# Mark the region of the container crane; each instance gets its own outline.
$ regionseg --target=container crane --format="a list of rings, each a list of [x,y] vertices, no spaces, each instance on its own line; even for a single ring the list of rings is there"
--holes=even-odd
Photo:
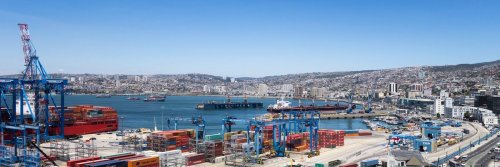
[[[376,87],[375,83],[374,85],[375,81],[372,81],[371,86],[369,87],[371,87],[369,92],[368,95],[367,105],[368,105],[366,109],[365,107],[365,113],[371,113],[372,111],[372,101],[374,97],[375,93],[375,85]]]
[[[0,99],[5,103],[6,113],[0,115],[7,115],[8,119],[0,124],[0,131],[2,132],[0,150],[5,156],[0,157],[0,166],[4,165],[4,162],[9,162],[6,164],[19,163],[28,166],[36,166],[39,164],[40,154],[35,150],[28,149],[28,142],[32,140],[38,145],[41,140],[59,139],[64,138],[64,88],[68,80],[60,79],[53,79],[49,76],[37,55],[29,33],[27,24],[18,24],[21,32],[25,68],[22,72],[22,76],[18,79],[6,78],[0,80]],[[12,93],[12,106],[7,105],[5,94]],[[52,117],[49,108],[50,103],[54,106],[57,117]],[[52,96],[52,93],[60,93],[60,101],[56,102]],[[9,141],[4,140],[4,135],[8,137]],[[5,145],[6,144],[14,145],[13,147]],[[0,101],[0,108],[2,106]]]
[[[172,120],[174,120],[174,129],[177,130],[177,126],[179,121],[189,122],[194,125],[195,125],[195,141],[196,147],[198,147],[200,141],[204,139],[205,129],[206,122],[205,121],[202,116],[196,116],[198,117],[184,118],[176,117]],[[197,149],[198,151],[198,148],[196,148]]]
[[[352,113],[354,108],[353,105],[353,97],[354,93],[351,91],[353,90],[349,91],[349,96],[348,94],[349,102],[349,106],[347,110],[346,111],[347,115],[348,114]]]

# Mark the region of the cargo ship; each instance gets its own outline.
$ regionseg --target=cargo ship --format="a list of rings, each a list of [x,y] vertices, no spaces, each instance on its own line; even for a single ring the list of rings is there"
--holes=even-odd
[[[110,107],[101,106],[83,105],[76,105],[78,106],[66,107],[64,110],[64,125],[65,123],[64,132],[65,137],[71,137],[78,136],[86,134],[90,134],[107,132],[114,131],[118,130],[119,121],[118,118],[117,111]],[[54,115],[52,122],[59,122],[58,117],[55,111],[56,107],[50,107],[50,112]],[[51,127],[49,133],[52,134],[59,134],[59,127]]]
[[[247,102],[249,101],[245,98],[243,102],[232,102],[229,96],[226,102],[216,102],[212,101],[207,103],[201,103],[196,105],[196,109],[206,110],[225,109],[244,109],[259,108],[263,108],[263,103],[261,102]]]
[[[164,95],[159,96],[161,95],[152,95],[147,98],[143,100],[146,102],[164,102],[166,100],[166,96]]]
[[[340,105],[339,103],[332,105],[328,104],[319,106],[313,105],[304,106],[302,105],[296,106],[292,106],[292,104],[290,101],[286,101],[282,99],[281,100],[277,99],[276,104],[272,104],[268,106],[267,111],[271,113],[276,113],[294,111],[314,111],[325,112],[332,111],[345,110],[349,108],[349,105]],[[355,106],[355,104],[353,104],[353,110]]]
[[[118,130],[119,120],[116,110],[110,107],[99,106],[85,105],[79,105],[77,106],[65,107],[64,112],[64,136],[68,138],[88,134],[100,133],[114,131]],[[60,134],[60,127],[56,126],[60,122],[59,117],[54,106],[49,106],[50,117],[49,122],[54,123],[49,128],[49,135],[56,135]],[[32,100],[29,95],[30,103],[24,103],[22,112],[26,118],[34,116],[31,113],[35,110],[32,110],[33,104]],[[2,107],[4,108],[0,108],[1,115],[4,122],[8,120],[7,108]],[[18,101],[16,101],[16,114],[18,117],[21,113],[20,109],[20,105]],[[9,140],[13,138],[7,133],[4,137],[5,140]],[[35,133],[33,132],[27,132],[30,133]]]

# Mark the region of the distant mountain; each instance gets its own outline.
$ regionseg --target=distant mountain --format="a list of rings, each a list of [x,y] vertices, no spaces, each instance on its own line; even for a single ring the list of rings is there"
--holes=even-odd
[[[495,60],[497,61],[486,62],[471,64],[463,64],[453,65],[435,66],[431,66],[430,69],[435,72],[445,72],[461,70],[472,70],[472,69],[484,66],[495,65],[500,65],[500,60]]]

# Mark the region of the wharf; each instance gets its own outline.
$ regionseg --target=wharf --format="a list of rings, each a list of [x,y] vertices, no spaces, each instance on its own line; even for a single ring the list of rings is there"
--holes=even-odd
[[[259,108],[263,108],[263,103],[259,102],[235,102],[221,103],[217,103],[213,102],[211,103],[207,103],[197,104],[196,109],[214,110],[217,109],[240,109]]]
[[[390,111],[375,111],[377,112],[369,113],[355,113],[351,114],[339,113],[319,113],[321,114],[320,119],[322,120],[341,119],[363,118],[369,118],[381,116],[385,116],[392,115],[388,112]],[[268,113],[258,118],[263,119],[270,119],[274,117],[274,119],[277,119],[276,115],[272,116],[274,115]],[[311,116],[308,114],[306,114],[306,117],[308,118]]]
[[[382,116],[386,116],[390,115],[389,112],[385,111],[376,111],[378,112],[368,113],[363,113],[345,114],[346,113],[341,114],[335,113],[321,113],[321,119],[339,119],[356,118],[368,118]]]

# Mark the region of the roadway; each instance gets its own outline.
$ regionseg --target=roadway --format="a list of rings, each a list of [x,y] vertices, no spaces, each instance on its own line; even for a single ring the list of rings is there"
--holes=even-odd
[[[457,144],[441,149],[439,149],[439,147],[437,152],[427,153],[423,153],[424,158],[429,162],[433,162],[438,160],[438,158],[442,158],[449,154],[450,152],[450,154],[457,151],[462,148],[468,145],[472,142],[477,140],[480,138],[485,136],[490,133],[489,130],[488,130],[479,124],[477,123],[470,123],[470,125],[474,127],[473,128],[477,130],[476,134],[468,138],[463,141],[457,143]],[[467,151],[462,154],[466,154],[472,150],[468,150]],[[479,147],[474,147],[471,149],[474,150]],[[483,142],[480,143],[483,144]]]
[[[491,154],[488,153],[491,149],[496,147],[496,143],[500,141],[500,138],[495,136],[492,140],[488,141],[485,145],[481,146],[477,149],[469,154],[470,159],[466,162],[467,166],[488,166],[488,165],[491,160]]]

